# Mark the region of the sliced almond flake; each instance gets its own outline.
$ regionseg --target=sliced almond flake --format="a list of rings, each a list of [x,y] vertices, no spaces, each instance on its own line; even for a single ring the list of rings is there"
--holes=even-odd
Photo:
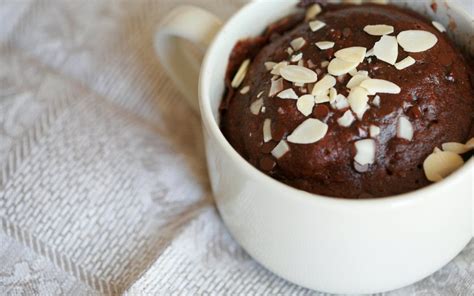
[[[362,70],[357,72],[358,75],[362,75],[366,77],[370,76],[369,75],[369,72],[367,71]]]
[[[329,75],[326,75],[314,85],[311,94],[315,96],[318,95],[327,94],[330,88],[334,87],[336,84],[336,80],[333,76]]]
[[[291,56],[294,52],[293,48],[289,47],[288,47],[286,51],[288,54],[289,55]]]
[[[270,141],[272,140],[271,125],[271,119],[267,119],[269,118],[265,119],[263,126],[263,139],[265,143]]]
[[[336,53],[335,51],[335,57],[343,60],[349,62],[354,62],[361,63],[364,59],[366,54],[366,50],[368,50],[364,47],[349,47],[337,51]]]
[[[278,75],[279,77],[280,73],[281,68],[288,66],[290,64],[286,61],[284,61],[279,63],[274,66],[271,72],[272,75]]]
[[[436,21],[432,21],[432,25],[440,32],[442,32],[440,33],[446,32],[446,28],[440,23]]]
[[[464,162],[461,156],[455,153],[447,151],[436,152],[432,154],[424,161],[423,165],[425,174],[428,180],[432,182],[438,182],[442,180],[454,172],[458,169],[463,166]]]
[[[339,76],[347,73],[356,68],[360,64],[357,62],[348,62],[338,58],[333,58],[335,59],[332,59],[328,66],[328,73],[334,76]]]
[[[331,62],[327,61],[322,61],[321,63],[321,67],[324,68],[326,68],[329,64]]]
[[[458,143],[452,142],[448,142],[450,143],[446,143],[442,144],[442,148],[444,151],[448,151],[453,152],[457,154],[464,154],[474,149],[474,147],[469,147],[465,144]]]
[[[263,106],[261,110],[261,113],[265,113],[266,111],[266,106]]]
[[[368,103],[367,105],[369,99],[367,90],[359,86],[358,87],[354,87],[349,94],[348,99],[349,104],[352,110],[357,116],[361,120],[368,107]]]
[[[290,44],[292,48],[296,51],[298,51],[304,47],[306,43],[306,40],[302,37],[300,37],[293,40],[292,40]]]
[[[360,86],[361,83],[366,80],[371,79],[365,75],[357,74],[356,75],[352,77],[349,81],[346,86],[347,88],[351,89],[357,86]]]
[[[278,63],[272,62],[265,62],[264,65],[267,71],[273,70],[273,69],[277,64]]]
[[[329,97],[330,101],[331,101],[335,100],[338,94],[337,95],[337,90],[333,87],[329,89]]]
[[[289,66],[282,67],[280,70],[280,74],[285,80],[296,83],[313,83],[317,81],[317,74],[313,71],[307,68],[299,66],[291,65],[287,65]]]
[[[355,120],[355,118],[350,110],[347,110],[342,117],[340,117],[337,121],[340,126],[345,127],[350,127]]]
[[[360,83],[360,87],[361,87],[365,88],[368,92],[369,95],[374,95],[378,93],[394,94],[398,94],[401,92],[401,88],[397,85],[389,81],[380,79],[368,79],[366,80],[365,80]]]
[[[300,61],[303,57],[303,53],[298,53],[300,54],[293,55],[291,58],[291,62],[294,62],[295,63]]]
[[[397,137],[403,139],[405,139],[409,141],[412,141],[414,135],[414,131],[412,123],[411,123],[407,117],[403,116],[399,118],[397,128]]]
[[[380,135],[381,131],[380,127],[373,125],[371,125],[369,129],[370,136],[371,138],[375,138]]]
[[[433,151],[433,153],[438,153],[443,151],[439,148],[437,147],[435,147]]]
[[[310,21],[309,26],[312,32],[315,32],[321,29],[327,25],[323,22],[318,20],[316,20],[311,22]]]
[[[258,115],[263,106],[264,102],[263,98],[260,98],[252,103],[250,107],[250,110],[253,115]]]
[[[284,90],[276,96],[282,99],[292,99],[297,100],[298,98],[298,96],[292,88],[291,88]]]
[[[413,58],[409,56],[399,62],[395,64],[396,69],[401,70],[402,70],[411,66],[417,62]]]
[[[315,43],[317,47],[321,50],[326,50],[334,47],[335,43],[330,41],[320,41]]]
[[[316,4],[311,5],[308,9],[307,8],[305,20],[308,21],[313,19],[319,14],[322,12],[322,9],[320,5],[316,3]]]
[[[307,116],[311,114],[315,105],[315,101],[314,96],[310,95],[305,95],[301,97],[300,97],[297,102],[297,108],[303,115]]]
[[[299,60],[297,65],[301,67],[304,67],[304,60],[300,59],[302,60]]]
[[[262,91],[258,93],[257,98],[259,98],[265,93]]]
[[[378,59],[393,65],[396,63],[398,56],[398,45],[397,40],[395,37],[391,36],[382,36],[380,40],[374,44],[374,54]]]
[[[381,103],[381,97],[378,95],[376,95],[372,101],[372,105],[379,108]]]
[[[465,145],[470,149],[474,149],[474,138],[472,138],[468,141],[467,141]]]
[[[408,30],[402,32],[398,34],[397,38],[398,42],[403,49],[407,52],[422,52],[430,49],[435,46],[438,41],[437,37],[432,33],[427,31],[419,30]]]
[[[350,106],[348,101],[347,99],[344,95],[340,94],[339,93],[333,101],[331,101],[331,107],[334,109],[339,110],[343,110],[349,107]]]
[[[269,92],[269,97],[272,97],[279,93],[283,90],[283,80],[281,77],[280,79],[274,80],[272,80],[271,85],[270,91]]]
[[[325,103],[330,102],[330,98],[329,97],[328,92],[324,93],[315,95],[315,101],[317,104],[321,104]]]
[[[242,63],[234,77],[231,83],[231,85],[233,88],[237,88],[240,86],[244,79],[247,73],[249,65],[250,65],[250,59],[247,59]]]
[[[281,140],[277,146],[273,149],[271,153],[276,159],[280,159],[281,158],[287,153],[290,151],[290,148],[286,141],[282,140]]]
[[[355,142],[356,154],[354,158],[355,162],[363,166],[364,165],[369,165],[374,163],[375,161],[376,147],[376,142],[372,139],[366,139]]]
[[[364,27],[364,31],[370,35],[377,36],[389,35],[390,34],[394,32],[394,27],[389,25],[380,24],[378,25],[368,25]]]
[[[363,3],[363,0],[343,0],[343,3],[354,4],[359,5]]]
[[[240,93],[244,95],[248,93],[250,90],[250,86],[247,86],[243,87],[240,91]]]
[[[371,49],[366,52],[366,57],[369,57],[374,56],[374,48]]]
[[[371,3],[379,4],[381,5],[385,5],[389,3],[389,0],[370,0]]]
[[[324,138],[327,133],[328,129],[328,125],[321,121],[317,119],[310,118],[305,121],[294,130],[292,134],[288,136],[287,140],[291,143],[300,144],[310,144],[315,143]]]
[[[351,76],[355,76],[357,73],[358,72],[357,69],[354,69],[349,72],[349,73]]]

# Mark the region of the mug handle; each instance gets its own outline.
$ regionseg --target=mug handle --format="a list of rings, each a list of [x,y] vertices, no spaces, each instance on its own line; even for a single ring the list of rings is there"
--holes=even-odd
[[[193,6],[180,6],[172,11],[162,22],[155,37],[154,43],[155,49],[162,64],[166,72],[186,99],[190,106],[199,113],[198,90],[199,72],[202,61],[202,57],[198,57],[192,52],[192,48],[184,42],[191,42],[204,53],[222,26],[221,20],[212,14],[200,8]]]

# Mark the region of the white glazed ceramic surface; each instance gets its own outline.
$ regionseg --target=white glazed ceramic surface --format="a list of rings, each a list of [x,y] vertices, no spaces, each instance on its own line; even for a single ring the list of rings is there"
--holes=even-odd
[[[297,1],[262,1],[253,2],[244,7],[220,30],[211,44],[211,39],[219,24],[215,18],[202,10],[191,7],[181,8],[165,21],[156,39],[157,51],[172,78],[182,87],[186,87],[188,100],[194,95],[192,69],[184,76],[176,68],[181,57],[179,43],[175,37],[182,37],[201,44],[210,45],[201,69],[199,88],[200,108],[204,130],[209,172],[213,190],[219,211],[230,232],[252,257],[275,273],[290,281],[312,289],[334,293],[373,293],[396,289],[418,281],[441,268],[460,252],[471,239],[473,232],[473,200],[474,160],[470,160],[465,166],[444,181],[414,192],[394,197],[371,200],[348,200],[329,198],[308,193],[289,187],[266,176],[246,162],[227,142],[218,127],[218,109],[224,90],[224,77],[230,52],[239,39],[260,34],[268,24],[291,13]],[[413,1],[406,5],[447,25],[453,19],[458,27],[453,33],[457,41],[473,50],[473,18],[455,7],[439,4],[436,15],[429,7],[432,1]],[[189,26],[194,27],[190,37]]]

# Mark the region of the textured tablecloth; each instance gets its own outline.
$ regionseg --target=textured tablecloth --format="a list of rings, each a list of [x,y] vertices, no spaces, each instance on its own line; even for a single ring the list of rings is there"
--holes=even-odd
[[[185,2],[203,6],[225,19],[243,4],[244,0],[199,1],[145,0],[112,1],[86,0],[43,1],[39,0],[0,0],[0,295],[94,295],[98,294],[159,295],[213,294],[218,295],[299,295],[318,294],[289,283],[267,271],[249,257],[229,236],[214,207],[205,168],[199,119],[184,103],[162,70],[153,52],[152,41],[157,23],[173,7]],[[453,262],[424,281],[387,295],[468,295],[474,293],[474,243],[472,243]],[[467,0],[464,5],[473,13],[473,3]]]

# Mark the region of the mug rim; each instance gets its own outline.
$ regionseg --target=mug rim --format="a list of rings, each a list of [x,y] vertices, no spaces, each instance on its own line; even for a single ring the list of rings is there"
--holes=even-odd
[[[257,4],[263,2],[258,0],[249,2],[242,7],[227,20],[217,34],[206,52],[202,65],[199,77],[199,104],[202,121],[205,127],[224,150],[226,155],[231,158],[235,163],[239,164],[242,170],[254,180],[259,183],[267,183],[275,189],[281,191],[285,191],[284,197],[291,194],[291,199],[320,204],[323,203],[328,205],[343,206],[349,205],[353,206],[372,207],[377,206],[387,207],[426,202],[434,191],[445,190],[449,187],[456,185],[458,181],[474,170],[474,157],[470,159],[460,168],[443,180],[412,191],[400,194],[368,199],[352,199],[327,196],[308,192],[288,185],[265,174],[252,165],[238,153],[225,137],[220,128],[218,122],[214,117],[210,101],[211,96],[208,88],[206,88],[206,73],[209,73],[212,58],[216,55],[216,46],[222,38],[227,28],[235,25],[234,23],[244,15]],[[474,21],[474,16],[471,16],[466,12],[456,3],[446,3],[455,13],[472,22]]]

